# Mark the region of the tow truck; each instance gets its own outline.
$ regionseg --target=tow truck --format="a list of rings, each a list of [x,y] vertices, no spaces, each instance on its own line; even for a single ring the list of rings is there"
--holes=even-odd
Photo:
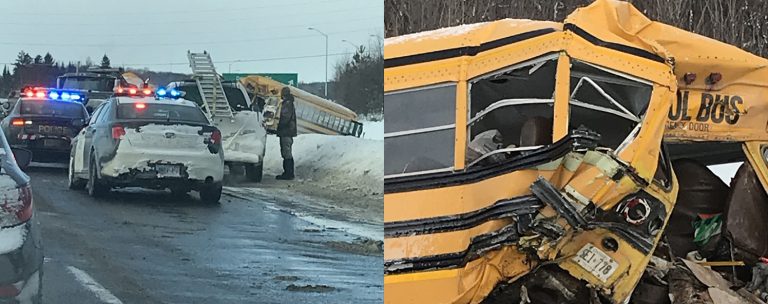
[[[104,68],[92,67],[85,72],[67,73],[57,78],[57,89],[64,89],[88,91],[89,99],[85,105],[87,110],[91,112],[103,102],[114,94],[114,92],[118,87],[123,88],[138,88],[137,85],[129,83],[121,74],[122,70],[115,68]]]
[[[673,265],[692,252],[731,266],[720,272],[732,282],[750,282],[753,266],[768,254],[768,130],[768,61],[730,45],[651,20],[629,3],[615,0],[599,0],[570,14],[563,23],[508,19],[453,27],[387,39],[385,43],[385,105],[384,286],[387,303],[665,303],[673,293],[675,300],[697,298],[692,291],[662,280],[657,263]],[[492,150],[476,158],[467,153],[482,132],[497,131],[501,134]],[[717,178],[706,166],[743,161],[729,187]],[[722,227],[702,240],[697,237],[696,222],[716,215],[722,218]],[[736,292],[727,288],[718,291],[734,297]]]

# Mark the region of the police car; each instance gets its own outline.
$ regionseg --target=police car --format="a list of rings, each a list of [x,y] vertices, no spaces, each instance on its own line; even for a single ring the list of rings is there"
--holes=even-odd
[[[153,189],[169,189],[176,194],[186,194],[192,190],[199,191],[201,200],[207,203],[218,203],[221,195],[224,170],[224,155],[221,143],[221,133],[208,119],[196,104],[182,98],[180,91],[158,88],[155,92],[147,88],[116,88],[114,95],[96,108],[86,126],[73,141],[69,165],[69,188],[74,189],[87,188],[89,194],[97,198],[113,188],[130,187],[141,187]]]
[[[64,90],[34,87],[25,87],[21,92],[20,97],[9,111],[7,116],[1,121],[0,125],[11,147],[26,149],[32,151],[34,160],[40,162],[66,161],[69,153],[71,140],[83,127],[88,118],[88,114],[83,104],[86,99],[85,92],[73,90]]]

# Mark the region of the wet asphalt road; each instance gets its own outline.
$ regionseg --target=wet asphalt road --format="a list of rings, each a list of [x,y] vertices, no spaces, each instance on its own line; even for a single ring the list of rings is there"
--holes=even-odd
[[[349,241],[356,237],[339,230],[323,229],[288,213],[279,211],[257,198],[223,196],[220,206],[206,206],[197,200],[196,194],[179,198],[165,192],[142,190],[119,190],[102,199],[94,200],[83,191],[68,190],[66,183],[66,169],[46,168],[29,168],[38,218],[42,226],[45,255],[43,287],[45,303],[350,303],[379,303],[383,301],[381,255],[363,255],[340,251],[328,243]]]

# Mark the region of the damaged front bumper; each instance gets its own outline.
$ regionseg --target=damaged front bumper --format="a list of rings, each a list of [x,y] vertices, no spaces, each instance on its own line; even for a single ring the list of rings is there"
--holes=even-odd
[[[634,168],[617,157],[612,151],[598,148],[596,134],[581,130],[552,145],[512,159],[491,168],[481,168],[459,173],[445,173],[385,181],[385,292],[392,303],[471,303],[503,301],[588,303],[596,299],[606,302],[621,303],[628,299],[644,271],[673,206],[676,189],[666,190],[640,176]],[[417,198],[453,197],[460,196],[460,201],[439,207],[414,202]],[[482,200],[496,196],[491,204],[482,205]],[[406,220],[388,220],[394,217],[411,218]],[[438,216],[423,216],[431,213]]]

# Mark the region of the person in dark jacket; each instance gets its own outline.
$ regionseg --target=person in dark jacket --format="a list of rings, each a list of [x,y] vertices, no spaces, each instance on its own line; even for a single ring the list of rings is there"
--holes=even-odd
[[[284,172],[280,175],[276,176],[276,179],[281,180],[290,180],[294,179],[294,162],[291,151],[293,142],[293,137],[297,137],[297,127],[295,107],[294,102],[294,98],[291,93],[289,87],[283,87],[281,91],[282,104],[280,111],[280,115],[276,134],[279,138],[281,154],[283,161],[283,168]]]

